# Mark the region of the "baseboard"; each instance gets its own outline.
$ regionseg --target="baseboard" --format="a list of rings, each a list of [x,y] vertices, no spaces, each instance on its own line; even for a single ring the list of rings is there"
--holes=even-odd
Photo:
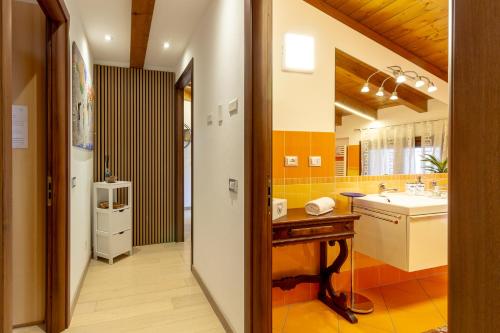
[[[45,324],[45,321],[36,321],[34,322],[26,323],[22,324],[19,324],[13,325],[13,329],[17,329],[22,328],[36,326],[40,326]]]
[[[76,307],[84,281],[88,272],[89,267],[92,256],[92,254],[91,254],[87,262],[86,267],[78,284],[77,290],[75,296],[71,305],[70,312],[70,323],[73,316],[74,311]]]
[[[217,304],[203,281],[194,266],[191,266],[192,273],[196,280],[200,286],[207,299],[214,311],[227,333],[233,333],[234,331],[233,329],[225,317]]]

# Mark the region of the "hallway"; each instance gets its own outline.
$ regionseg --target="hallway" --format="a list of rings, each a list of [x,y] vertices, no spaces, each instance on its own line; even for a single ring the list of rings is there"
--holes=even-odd
[[[222,327],[189,268],[190,260],[190,243],[178,243],[136,247],[133,256],[120,258],[113,266],[99,260],[91,262],[68,332],[163,332],[167,331],[178,332],[224,332]]]
[[[132,257],[125,256],[117,259],[113,266],[103,261],[91,261],[73,316],[68,333],[131,332],[143,333],[150,332],[189,332],[212,333],[224,332],[223,328],[190,270],[190,242],[185,243],[152,245],[134,248],[134,253]],[[43,331],[37,327],[16,329],[15,333],[42,333]]]

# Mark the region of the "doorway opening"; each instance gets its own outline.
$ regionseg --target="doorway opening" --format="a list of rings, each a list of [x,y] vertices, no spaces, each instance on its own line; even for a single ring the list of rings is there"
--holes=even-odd
[[[191,266],[193,263],[193,236],[194,232],[193,213],[193,180],[194,172],[193,168],[194,146],[193,142],[194,126],[193,118],[194,102],[193,67],[193,61],[192,59],[175,85],[176,95],[175,115],[176,119],[176,132],[175,136],[176,144],[176,191],[176,242],[189,242],[191,251]]]

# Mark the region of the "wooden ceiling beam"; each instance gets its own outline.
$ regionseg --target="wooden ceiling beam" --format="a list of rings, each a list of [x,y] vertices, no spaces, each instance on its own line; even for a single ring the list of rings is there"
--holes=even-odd
[[[142,69],[144,66],[145,58],[148,44],[152,18],[155,4],[155,0],[132,0],[131,19],[131,36],[130,59],[130,68],[138,68]]]
[[[448,81],[448,73],[411,52],[387,38],[378,33],[335,8],[331,6],[323,0],[303,0],[306,2],[335,19],[339,21],[362,34],[401,56],[411,62],[440,78],[446,82]]]
[[[378,118],[377,110],[370,107],[357,99],[353,98],[342,93],[336,90],[335,95],[335,102],[339,102],[345,105],[363,113],[376,119]],[[345,112],[347,111],[343,110],[341,111]]]
[[[430,97],[416,89],[404,84],[400,84],[397,88],[399,104],[405,105],[415,111],[420,113],[428,111],[428,101]],[[366,81],[371,74],[375,73],[378,70],[337,49],[336,52],[336,66],[343,69],[364,81]],[[388,74],[378,73],[373,76],[370,80],[370,85],[371,93],[375,93],[377,89],[381,86],[384,80],[390,76]],[[385,81],[384,88],[386,92],[391,93],[396,89],[397,83],[392,79]],[[383,98],[389,98],[387,96]]]

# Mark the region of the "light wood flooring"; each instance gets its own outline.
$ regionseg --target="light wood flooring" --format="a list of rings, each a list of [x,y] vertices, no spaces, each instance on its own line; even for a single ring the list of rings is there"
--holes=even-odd
[[[219,321],[190,270],[190,241],[185,243],[153,245],[134,248],[134,253],[132,257],[124,256],[116,259],[115,264],[110,265],[105,261],[91,261],[69,328],[65,333],[127,333],[172,332],[181,333],[185,332],[214,333],[225,332]],[[14,333],[40,333],[44,331],[37,327],[16,329]]]

